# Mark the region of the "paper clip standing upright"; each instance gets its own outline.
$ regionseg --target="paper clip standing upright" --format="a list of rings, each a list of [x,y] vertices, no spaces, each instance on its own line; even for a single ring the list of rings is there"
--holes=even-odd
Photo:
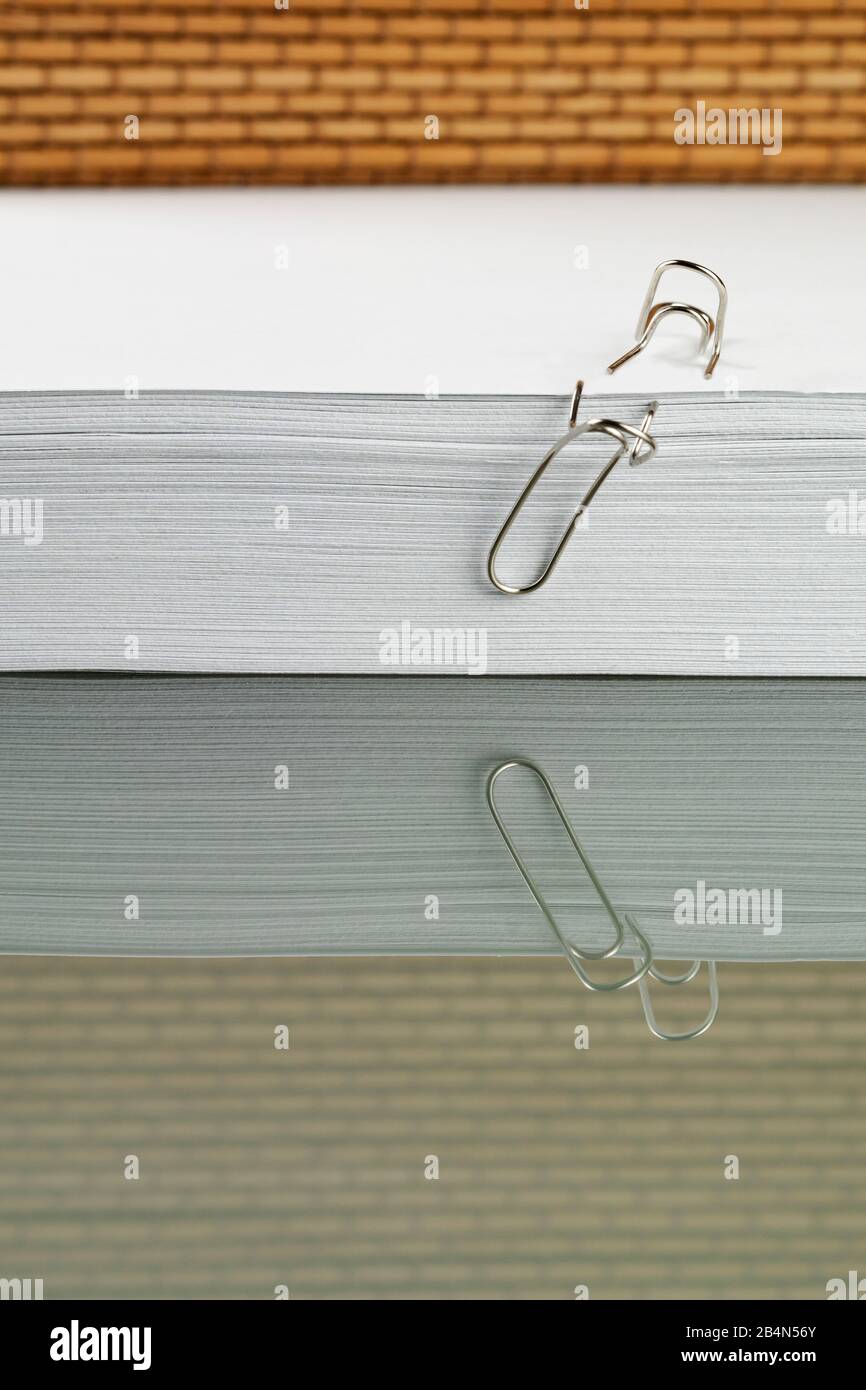
[[[583,389],[583,381],[578,381],[572,396],[568,430],[554,443],[532,475],[506,518],[488,554],[487,571],[491,583],[503,594],[514,595],[529,593],[539,589],[551,575],[576,529],[577,523],[604,482],[629,448],[629,440],[634,441],[629,454],[629,464],[641,464],[656,451],[656,443],[648,431],[658,406],[656,401],[649,405],[640,429],[606,418],[591,419],[578,427],[576,420]],[[512,586],[501,580],[496,571],[496,560],[501,547],[532,492],[549,466],[564,447],[573,440],[587,433],[603,433],[616,440],[619,446],[585,493],[546,566],[534,581],[524,586]]]
[[[660,263],[653,272],[641,310],[636,331],[637,343],[607,367],[608,373],[613,373],[645,348],[662,319],[672,314],[684,314],[694,319],[702,329],[701,352],[707,349],[712,338],[711,354],[704,371],[705,379],[711,377],[720,356],[727,305],[727,289],[720,276],[708,268],[689,260],[675,258]],[[691,270],[709,279],[715,285],[718,295],[717,317],[714,321],[707,312],[693,305],[678,301],[652,303],[661,278],[667,270],[678,267]]]
[[[586,987],[597,992],[615,992],[637,982],[647,1025],[655,1037],[667,1041],[686,1041],[699,1037],[709,1029],[717,1016],[719,1005],[718,979],[715,961],[708,961],[710,1008],[702,1022],[691,1030],[675,1033],[660,1028],[656,1020],[648,986],[650,978],[670,987],[680,987],[695,978],[702,962],[696,959],[680,976],[666,975],[654,964],[652,947],[630,914],[619,916],[580,843],[556,792],[542,768],[531,759],[514,757],[496,766],[488,776],[486,787],[487,803],[497,827],[521,875],[575,972]],[[526,768],[538,778],[552,803],[585,871],[614,927],[615,937],[613,944],[604,950],[579,949],[566,940],[544,895],[527,868],[499,812],[494,792],[496,782],[503,773],[517,767]],[[633,974],[610,984],[600,984],[591,980],[580,964],[581,960],[607,959],[617,954],[623,945],[626,927],[638,942],[641,954],[632,958],[636,967]]]
[[[527,758],[514,758],[498,765],[489,775],[486,786],[486,796],[490,811],[509,852],[535,901],[552,929],[567,959],[583,984],[592,991],[612,992],[641,981],[652,965],[652,950],[647,940],[630,919],[624,925],[580,844],[556,791],[539,765]],[[579,949],[566,940],[545,897],[527,868],[499,812],[494,792],[496,782],[503,773],[517,767],[526,768],[536,776],[550,799],[588,877],[614,927],[615,937],[613,945],[603,950]],[[609,958],[617,953],[624,943],[626,924],[635,936],[641,952],[640,963],[634,973],[621,980],[606,984],[594,982],[582,967],[581,960],[597,960]]]

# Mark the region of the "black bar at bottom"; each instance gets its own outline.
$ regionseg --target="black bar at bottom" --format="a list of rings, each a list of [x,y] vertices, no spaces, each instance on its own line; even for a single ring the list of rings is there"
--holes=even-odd
[[[368,1303],[360,1340],[352,1331],[351,1304],[326,1304],[328,1323],[323,1330],[314,1304],[307,1302],[100,1302],[7,1302],[0,1304],[4,1364],[20,1366],[20,1374],[95,1375],[102,1369],[154,1379],[190,1370],[202,1379],[263,1372],[268,1367],[299,1370],[297,1356],[307,1334],[312,1362],[304,1379],[330,1369],[339,1347],[355,1362],[355,1372],[389,1363],[395,1373],[406,1354],[405,1338],[412,1335],[403,1304],[397,1324],[373,1334]],[[557,1345],[583,1378],[590,1369],[583,1353],[591,1355],[596,1375],[616,1375],[618,1371],[696,1369],[708,1366],[769,1370],[795,1365],[847,1378],[860,1361],[866,1327],[861,1311],[842,1300],[824,1302],[573,1302],[563,1319],[550,1324],[551,1337],[569,1336],[567,1343],[550,1342],[538,1370]],[[508,1323],[501,1335],[487,1323],[493,1304],[484,1309],[473,1301],[472,1360],[488,1373],[502,1359],[514,1374],[513,1354],[532,1353],[532,1343],[523,1343],[519,1311],[509,1303]],[[437,1330],[433,1347],[422,1329],[423,1379],[427,1383],[440,1355],[444,1374],[451,1374],[465,1356]],[[400,1378],[418,1379],[418,1360],[404,1361]]]

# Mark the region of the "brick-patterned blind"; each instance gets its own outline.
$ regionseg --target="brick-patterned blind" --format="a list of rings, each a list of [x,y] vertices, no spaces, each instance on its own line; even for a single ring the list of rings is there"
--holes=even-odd
[[[866,0],[589,0],[585,10],[570,0],[277,0],[187,0],[24,0],[3,0],[0,16],[0,174],[5,183],[235,183],[644,180],[861,181],[866,168]],[[677,145],[673,140],[674,110],[700,102],[712,107],[782,108],[784,136],[782,154],[766,158],[758,145]]]
[[[650,1037],[634,990],[619,998],[584,991],[561,959],[139,960],[4,957],[0,978],[0,1102],[3,1118],[0,1246],[3,1275],[44,1276],[46,1298],[272,1298],[275,1282],[288,1282],[292,1299],[572,1299],[576,1282],[587,1282],[593,1299],[825,1299],[827,1279],[865,1271],[866,1209],[863,1202],[865,1014],[862,961],[720,966],[720,1018],[700,1041],[676,1048]],[[659,987],[659,1016],[670,1028],[693,1026],[706,998],[704,974],[679,997]],[[142,1181],[124,1182],[121,1165],[130,1151],[140,1158]],[[428,1152],[441,1158],[442,1181],[429,1183],[421,1175]],[[291,1049],[274,1051],[274,1025],[291,1026]],[[724,1180],[725,1154],[740,1157],[741,1181]],[[576,1024],[590,1027],[590,1050],[574,1051]]]

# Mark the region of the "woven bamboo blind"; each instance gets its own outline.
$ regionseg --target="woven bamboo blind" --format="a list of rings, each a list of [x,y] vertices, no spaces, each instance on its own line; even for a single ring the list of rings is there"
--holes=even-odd
[[[560,181],[862,181],[866,167],[866,0],[576,0],[480,0],[155,0],[29,1],[14,5],[5,0],[0,15],[0,179],[9,184],[318,183]],[[700,102],[711,108],[782,108],[785,134],[781,155],[766,158],[758,145],[676,145],[673,112]]]

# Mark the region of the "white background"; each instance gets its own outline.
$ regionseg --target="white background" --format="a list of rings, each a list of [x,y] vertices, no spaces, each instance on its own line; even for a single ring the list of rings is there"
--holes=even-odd
[[[866,390],[866,352],[861,341],[866,190],[851,188],[554,188],[507,189],[24,190],[0,194],[4,255],[0,389],[122,389],[126,376],[137,376],[141,390],[164,388],[400,392],[423,394],[431,376],[441,392],[565,393],[581,375],[592,391],[755,390]],[[690,320],[668,319],[642,356],[608,378],[605,365],[632,345],[638,312],[653,266],[675,255],[708,264],[726,280],[731,300],[722,357],[712,382],[705,382],[696,354],[698,330]],[[714,313],[713,288],[699,277],[675,271],[662,282],[662,298],[691,298]],[[578,247],[587,248],[589,269],[574,267]],[[280,246],[288,257],[288,270],[274,266]]]

